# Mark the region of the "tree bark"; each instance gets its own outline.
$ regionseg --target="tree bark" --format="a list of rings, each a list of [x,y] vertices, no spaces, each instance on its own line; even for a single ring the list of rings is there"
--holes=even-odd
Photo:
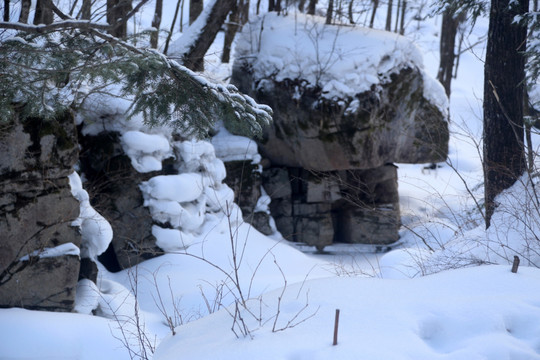
[[[307,12],[308,15],[314,15],[316,10],[317,0],[309,0]]]
[[[525,70],[525,56],[521,53],[525,51],[527,32],[526,26],[512,22],[516,15],[522,14],[528,11],[529,0],[520,0],[512,5],[508,4],[513,0],[492,0],[490,13],[484,77],[484,100],[483,143],[486,220],[486,228],[490,226],[493,213],[496,207],[495,197],[514,184],[517,179],[524,173],[526,166],[524,151],[523,130],[523,102]]]
[[[123,39],[127,37],[127,22],[122,20],[126,18],[127,15],[132,8],[132,4],[131,0],[107,0],[107,24],[115,26],[110,32],[110,34],[118,38]]]
[[[333,12],[334,2],[333,0],[329,0],[328,3],[328,5],[326,17],[326,22],[324,22],[328,25],[332,24],[333,16]]]
[[[373,28],[374,24],[374,20],[376,15],[377,7],[378,9],[379,0],[373,0],[373,7],[372,14],[369,25],[370,28]]]
[[[53,0],[37,0],[33,24],[35,25],[42,24],[51,24],[54,20],[52,8],[50,1]]]
[[[10,14],[10,0],[4,0],[4,8],[3,21],[8,22],[9,22]]]
[[[225,34],[223,51],[221,59],[222,63],[228,63],[230,60],[230,56],[232,43],[236,34],[242,27],[246,23],[247,19],[247,15],[249,10],[249,0],[246,1],[242,0],[238,0],[236,4],[231,12],[229,16],[229,20]]]
[[[191,25],[198,17],[201,13],[203,9],[203,0],[190,0],[189,15],[189,24]]]
[[[455,58],[455,39],[459,22],[452,10],[447,9],[443,12],[441,28],[440,51],[440,63],[437,78],[443,86],[448,97],[450,97],[451,89],[451,83]]]
[[[388,7],[386,21],[385,30],[387,31],[391,31],[392,15],[393,6],[393,2],[392,0],[388,0]]]
[[[216,0],[209,13],[206,22],[199,35],[190,48],[183,56],[183,62],[185,66],[194,71],[202,71],[204,68],[204,56],[211,45],[230,11],[233,9],[236,0]]]
[[[83,0],[83,2],[81,8],[81,19],[86,20],[90,20],[91,16],[91,10],[92,0]]]
[[[399,33],[402,35],[404,35],[405,25],[405,17],[407,6],[407,1],[405,0],[402,1],[401,18],[400,25],[400,29]]]
[[[350,0],[348,6],[348,13],[349,23],[351,24],[355,24],[355,22],[353,16],[353,0]]]
[[[157,49],[159,36],[159,31],[161,23],[162,15],[163,4],[163,0],[156,0],[155,10],[154,15],[151,26],[156,29],[156,30],[152,32],[150,39],[150,44],[151,48],[156,49]]]
[[[25,25],[28,21],[29,13],[31,4],[31,0],[22,0],[21,3],[21,11],[19,19],[20,24],[21,23],[25,23]]]

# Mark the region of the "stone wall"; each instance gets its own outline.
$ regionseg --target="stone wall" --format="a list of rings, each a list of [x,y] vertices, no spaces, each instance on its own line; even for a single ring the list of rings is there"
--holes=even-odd
[[[70,224],[79,216],[79,202],[72,196],[67,176],[72,172],[78,156],[77,134],[71,113],[66,113],[56,118],[48,120],[32,118],[22,122],[15,118],[3,125],[0,131],[0,202],[0,307],[11,307],[16,306],[31,309],[58,311],[71,311],[74,303],[75,291],[79,273],[79,256],[77,255],[81,240],[80,233]],[[48,249],[69,249],[69,251],[63,251],[44,257]]]

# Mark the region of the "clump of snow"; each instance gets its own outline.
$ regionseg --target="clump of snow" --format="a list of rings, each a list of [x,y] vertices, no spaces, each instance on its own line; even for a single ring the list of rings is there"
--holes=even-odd
[[[261,159],[256,143],[254,140],[241,136],[234,135],[227,131],[224,127],[220,127],[219,132],[212,138],[211,142],[215,149],[216,156],[224,161],[241,161],[252,160],[253,163],[259,163]]]
[[[144,194],[154,199],[181,202],[190,202],[198,199],[201,195],[205,186],[202,175],[195,173],[183,173],[178,175],[162,175],[156,176],[145,182],[141,183],[140,187]]]
[[[73,311],[81,314],[85,314],[90,315],[93,311],[97,309],[99,304],[101,294],[96,284],[92,281],[88,279],[81,279],[77,284],[75,301],[75,305]]]
[[[24,256],[19,259],[19,261],[29,261],[31,257],[47,258],[54,257],[70,255],[80,256],[80,249],[74,244],[70,242],[70,243],[61,244],[53,248],[46,248],[34,251],[30,254]]]
[[[167,138],[160,134],[149,134],[139,131],[127,131],[121,135],[121,142],[125,153],[130,157],[132,165],[138,172],[142,173],[154,171],[158,171],[162,169],[162,162],[164,159],[172,156],[172,150],[169,142]]]
[[[73,172],[69,177],[72,195],[80,202],[80,212],[79,217],[71,224],[80,228],[82,238],[81,249],[81,256],[89,258],[93,260],[97,260],[97,256],[101,254],[108,248],[113,236],[113,232],[111,226],[108,221],[95,210],[90,204],[88,193],[83,189],[81,179],[77,173]]]

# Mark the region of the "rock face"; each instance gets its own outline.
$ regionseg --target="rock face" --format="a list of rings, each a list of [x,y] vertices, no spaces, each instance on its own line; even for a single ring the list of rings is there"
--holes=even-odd
[[[71,194],[69,182],[67,176],[73,172],[73,167],[77,160],[78,153],[76,129],[71,114],[66,113],[52,120],[28,119],[22,122],[15,118],[0,130],[0,204],[0,307],[10,307],[15,306],[33,309],[56,311],[71,311],[74,303],[75,292],[79,271],[79,260],[78,251],[81,241],[80,233],[70,224],[79,216],[79,203]]]
[[[239,161],[232,161],[224,162],[227,173],[227,177],[223,180],[235,193],[235,201],[242,211],[244,220],[250,224],[263,234],[269,235],[273,233],[273,229],[269,226],[269,219],[270,215],[267,212],[258,210],[256,205],[261,195],[262,179],[262,175],[257,164],[253,164],[251,160],[247,161],[237,160]]]
[[[274,111],[274,125],[268,129],[259,145],[261,154],[275,164],[321,171],[377,168],[388,163],[423,163],[445,161],[449,135],[445,116],[423,96],[423,75],[418,69],[404,68],[399,73],[390,75],[390,81],[371,91],[351,95],[349,99],[333,101],[321,98],[321,89],[316,87],[308,87],[304,81],[267,82],[255,92],[249,87],[245,88],[241,87],[241,91],[250,91],[257,101],[270,105]],[[243,68],[236,65],[232,80],[242,87],[239,78],[245,79],[251,77]],[[302,95],[298,97],[299,90]]]
[[[139,187],[140,183],[156,175],[157,172],[145,173],[139,173],[133,167],[130,159],[124,152],[120,143],[118,133],[112,132],[103,132],[94,136],[80,134],[79,138],[82,146],[86,150],[80,154],[81,171],[85,176],[86,180],[85,187],[91,195],[92,206],[109,221],[113,230],[113,238],[110,246],[106,253],[100,256],[100,260],[113,272],[133,266],[146,259],[154,257],[163,252],[155,244],[155,237],[151,234],[152,224],[152,218],[148,209],[142,205],[144,201]]]
[[[375,169],[326,172],[309,171],[304,169],[281,166],[275,166],[264,171],[264,187],[272,199],[270,209],[277,227],[285,238],[315,246],[320,250],[334,242],[374,244],[378,245],[394,243],[398,238],[397,229],[399,225],[399,202],[397,190],[397,175],[395,165],[386,165]]]
[[[314,18],[306,18],[299,22],[275,15],[266,15],[244,30],[237,46],[238,56],[234,64],[231,82],[258,102],[269,105],[274,110],[273,123],[259,143],[259,152],[272,164],[263,170],[264,187],[272,200],[270,208],[278,230],[288,239],[307,243],[321,249],[335,241],[384,245],[397,241],[400,222],[396,167],[392,163],[425,163],[445,161],[448,152],[447,100],[441,86],[424,73],[420,54],[408,40],[393,34],[358,28],[346,30],[326,25]],[[281,43],[278,38],[287,31],[295,40]],[[320,54],[320,48],[333,49],[331,54]],[[324,62],[331,65],[323,69]],[[294,49],[286,47],[295,43]]]

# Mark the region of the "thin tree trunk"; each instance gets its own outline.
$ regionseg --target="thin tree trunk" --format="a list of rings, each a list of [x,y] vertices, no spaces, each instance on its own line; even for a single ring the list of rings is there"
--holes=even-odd
[[[440,63],[437,78],[443,86],[448,97],[450,97],[451,89],[451,83],[455,58],[455,42],[458,24],[458,20],[453,11],[447,9],[443,13],[442,17],[440,47]]]
[[[159,36],[159,31],[161,23],[162,14],[163,6],[163,0],[156,0],[155,11],[151,26],[156,29],[156,30],[152,32],[150,39],[150,44],[151,48],[156,49],[157,49]]]
[[[398,32],[398,28],[400,16],[401,6],[401,0],[398,0],[397,6],[396,9],[396,17],[394,31],[396,33]]]
[[[528,11],[529,0],[520,0],[510,5],[510,0],[492,0],[491,5],[484,73],[484,101],[483,140],[485,201],[486,213],[486,228],[490,226],[493,213],[496,207],[495,197],[514,184],[517,179],[523,174],[526,168],[523,133],[523,103],[525,68],[525,58],[523,54],[526,45],[527,31],[526,27],[514,22],[515,16],[523,14]]]
[[[328,3],[328,5],[326,17],[326,24],[328,25],[332,24],[333,16],[333,14],[334,0],[329,0]]]
[[[189,24],[191,25],[198,17],[201,13],[203,9],[203,0],[190,0],[189,17]]]
[[[249,0],[246,1],[242,0],[238,0],[237,4],[233,9],[229,16],[229,22],[227,25],[227,29],[225,33],[224,42],[224,46],[222,55],[221,59],[222,63],[228,63],[230,60],[230,56],[232,44],[236,34],[248,20],[249,8]]]
[[[174,26],[176,22],[179,10],[181,3],[183,3],[183,0],[178,0],[177,3],[175,10],[175,11],[172,22],[171,24],[169,33],[167,37],[163,53],[166,55],[167,55],[169,44],[174,30]]]
[[[86,20],[90,20],[91,16],[91,12],[92,0],[83,0],[83,1],[80,12],[81,14],[81,19]]]
[[[316,8],[317,2],[319,0],[309,0],[307,14],[310,15],[315,15]]]
[[[181,1],[180,16],[180,32],[183,33],[183,26],[184,8],[185,0],[183,0]]]
[[[402,2],[401,18],[400,25],[400,29],[399,33],[402,35],[404,35],[405,27],[405,16],[407,8],[407,2],[408,1],[404,0]]]
[[[190,48],[183,56],[183,62],[185,66],[194,71],[202,71],[204,68],[204,56],[212,43],[230,11],[231,11],[235,4],[235,0],[216,0],[209,13],[206,22],[199,35]]]
[[[372,28],[373,28],[374,24],[374,20],[376,15],[376,12],[378,8],[379,2],[379,0],[373,0],[373,8],[372,15],[370,21],[369,27]]]
[[[350,0],[349,2],[348,9],[348,13],[349,23],[351,24],[355,24],[355,22],[353,16],[353,0]]]
[[[3,21],[8,22],[9,22],[10,16],[10,0],[4,0],[4,8]]]
[[[388,6],[386,22],[385,29],[387,31],[391,31],[392,15],[393,6],[393,2],[392,0],[388,0]]]

